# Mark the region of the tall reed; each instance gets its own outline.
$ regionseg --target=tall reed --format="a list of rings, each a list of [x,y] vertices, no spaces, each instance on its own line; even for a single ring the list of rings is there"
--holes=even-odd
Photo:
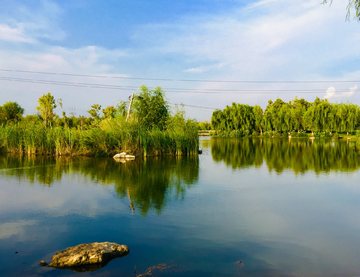
[[[144,126],[139,125],[137,121],[127,122],[122,118],[116,118],[104,121],[98,126],[94,126],[88,129],[81,130],[78,128],[72,128],[59,126],[51,128],[46,127],[42,124],[34,124],[28,125],[20,123],[12,125],[4,125],[0,126],[0,150],[3,152],[34,154],[57,155],[84,155],[107,156],[123,151],[129,153],[139,156],[174,155],[196,155],[198,152],[198,137],[196,123],[192,121],[184,122],[180,125],[169,124],[168,129],[162,130],[156,128],[148,129]]]

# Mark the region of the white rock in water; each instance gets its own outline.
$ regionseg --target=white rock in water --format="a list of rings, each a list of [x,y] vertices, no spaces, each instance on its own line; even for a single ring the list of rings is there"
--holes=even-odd
[[[124,152],[117,154],[113,156],[114,159],[123,158],[124,158],[126,157],[126,153]]]
[[[131,155],[126,155],[125,158],[131,160],[135,159],[135,156]]]
[[[126,245],[120,245],[116,243],[104,242],[100,243],[96,241],[95,243],[83,244],[68,248],[62,251],[57,252],[52,258],[51,263],[47,266],[58,268],[76,267],[79,266],[106,263],[115,258],[121,257],[127,255],[130,250]]]

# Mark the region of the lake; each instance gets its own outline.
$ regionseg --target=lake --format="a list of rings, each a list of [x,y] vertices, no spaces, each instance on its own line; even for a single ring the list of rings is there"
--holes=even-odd
[[[152,270],[154,276],[360,276],[360,160],[359,151],[351,140],[258,139],[202,138],[199,144],[204,153],[196,157],[155,157],[120,163],[111,158],[67,157],[17,157],[6,155],[0,156],[0,276],[134,276],[146,273],[148,268],[161,264],[165,268]],[[76,244],[107,241],[129,245],[130,255],[110,261],[105,267],[93,272],[79,273],[38,266],[41,259],[49,262],[54,253]]]

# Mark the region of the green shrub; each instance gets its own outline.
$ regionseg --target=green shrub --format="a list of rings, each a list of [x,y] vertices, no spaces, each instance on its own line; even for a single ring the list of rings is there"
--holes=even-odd
[[[298,134],[297,132],[297,137],[308,137],[307,133],[305,132],[299,132]]]

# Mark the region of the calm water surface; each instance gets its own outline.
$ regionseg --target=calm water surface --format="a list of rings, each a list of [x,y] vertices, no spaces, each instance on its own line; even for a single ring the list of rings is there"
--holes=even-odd
[[[207,138],[200,141],[203,155],[189,158],[150,158],[117,164],[112,158],[21,158],[10,156],[0,156],[0,276],[134,276],[145,273],[148,267],[164,263],[174,268],[152,271],[154,276],[360,276],[360,155],[352,142],[344,141],[268,139],[225,139]],[[41,267],[37,264],[41,259],[49,262],[54,252],[82,243],[89,243],[97,241],[109,241],[128,245],[131,253],[125,257],[113,260],[105,267],[94,272],[80,273]]]

